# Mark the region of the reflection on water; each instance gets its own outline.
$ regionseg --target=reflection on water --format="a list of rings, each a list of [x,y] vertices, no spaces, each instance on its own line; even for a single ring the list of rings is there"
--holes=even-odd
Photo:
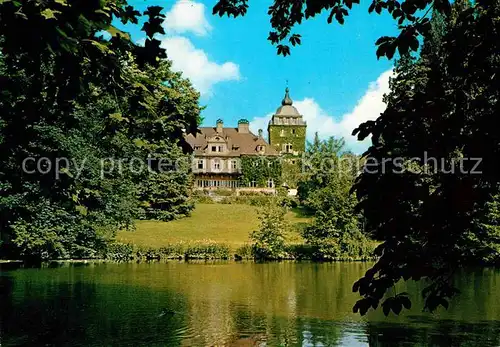
[[[452,304],[449,311],[442,310],[433,315],[421,312],[422,303],[415,282],[403,289],[413,294],[413,309],[398,317],[386,317],[380,312],[371,312],[363,319],[352,313],[352,305],[358,298],[351,290],[352,284],[370,265],[362,263],[340,263],[324,264],[287,262],[262,264],[248,263],[171,263],[142,264],[102,264],[68,265],[39,269],[10,269],[3,266],[0,273],[0,346],[7,346],[403,346],[500,346],[500,298],[494,293],[500,281],[500,272],[488,269],[463,273],[456,279],[462,294]]]

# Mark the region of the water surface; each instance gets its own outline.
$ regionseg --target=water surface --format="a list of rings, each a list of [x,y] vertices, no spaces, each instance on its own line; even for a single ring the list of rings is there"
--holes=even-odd
[[[363,274],[370,265],[365,263],[300,263],[292,262],[259,264],[255,263],[170,263],[119,264],[64,264],[41,269],[17,269],[4,265],[0,269],[0,346],[358,346],[500,346],[500,297],[496,293],[500,280],[500,271],[491,269],[483,269],[464,273],[457,277],[457,285],[463,293],[453,301],[449,310],[439,310],[435,314],[423,313],[417,284],[412,283],[401,289],[412,293],[413,308],[398,317],[393,315],[386,317],[379,311],[360,317],[352,312],[352,306],[359,297],[351,291],[353,282]]]

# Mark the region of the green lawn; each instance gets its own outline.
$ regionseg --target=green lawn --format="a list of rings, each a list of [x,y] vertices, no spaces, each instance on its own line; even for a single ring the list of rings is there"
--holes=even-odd
[[[239,204],[198,204],[190,217],[169,222],[149,221],[138,221],[136,231],[122,231],[117,234],[117,241],[134,244],[140,246],[159,247],[170,244],[182,242],[203,242],[208,240],[220,243],[225,243],[233,247],[238,247],[249,242],[249,233],[258,228],[257,208],[249,205]],[[295,209],[287,213],[286,218],[293,227],[288,236],[288,243],[302,243],[298,230],[310,222],[310,218],[303,216],[299,210]]]

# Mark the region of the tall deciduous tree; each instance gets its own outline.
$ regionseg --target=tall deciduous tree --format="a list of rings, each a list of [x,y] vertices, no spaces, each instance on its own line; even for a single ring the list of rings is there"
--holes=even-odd
[[[154,209],[170,209],[171,213],[184,213],[189,205],[185,198],[186,176],[153,176],[146,170],[125,170],[132,158],[145,162],[149,154],[179,157],[179,148],[184,148],[183,130],[194,133],[199,118],[198,95],[186,80],[171,71],[165,52],[154,37],[156,33],[163,33],[161,8],[152,6],[143,13],[147,18],[142,28],[146,35],[145,46],[134,45],[127,35],[111,27],[112,19],[136,25],[141,14],[123,0],[91,1],[66,0],[22,1],[2,0],[0,4],[0,227],[2,241],[1,250],[4,257],[31,257],[39,259],[59,257],[94,257],[117,229],[131,224],[138,211],[138,197]],[[168,200],[168,205],[158,197],[144,192],[151,188],[166,193],[161,199]],[[109,40],[102,39],[101,31],[109,31],[113,37]]]
[[[314,256],[318,259],[324,259],[367,258],[370,254],[370,242],[362,232],[362,219],[355,209],[357,202],[356,197],[350,192],[361,166],[361,158],[350,153],[343,153],[344,141],[331,138],[324,140],[319,140],[317,133],[312,143],[308,144],[306,158],[307,170],[299,185],[299,197],[303,205],[315,214],[314,223],[303,231],[304,240],[314,248]]]
[[[431,310],[440,305],[447,307],[448,301],[456,292],[452,285],[453,274],[460,267],[491,263],[499,259],[496,206],[500,175],[494,165],[500,153],[500,136],[492,128],[499,110],[499,61],[498,48],[500,8],[498,3],[477,2],[474,6],[465,7],[461,1],[453,16],[446,18],[435,17],[432,35],[426,40],[420,57],[414,62],[405,57],[397,67],[398,76],[391,82],[391,93],[387,98],[387,110],[375,121],[364,123],[356,131],[361,140],[370,134],[373,144],[365,154],[372,163],[371,172],[364,171],[354,188],[367,221],[367,228],[375,237],[384,241],[377,250],[380,260],[353,286],[364,298],[357,302],[355,309],[363,313],[370,307],[376,308],[388,288],[401,280],[426,278],[430,283],[423,293],[426,299],[425,308]],[[382,305],[386,314],[393,310],[396,314],[409,305],[409,298],[400,295],[383,301]]]

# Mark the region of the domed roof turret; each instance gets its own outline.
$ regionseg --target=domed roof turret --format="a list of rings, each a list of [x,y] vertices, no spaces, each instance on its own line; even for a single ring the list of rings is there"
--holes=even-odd
[[[288,86],[285,90],[285,95],[281,103],[282,105],[276,111],[275,115],[280,116],[300,116],[299,112],[298,111],[293,105],[293,100],[290,98],[289,94],[289,90]]]
[[[283,100],[282,99],[282,104],[283,106],[288,105],[292,106],[293,102],[289,95],[289,90],[288,86],[285,90],[285,96]]]

